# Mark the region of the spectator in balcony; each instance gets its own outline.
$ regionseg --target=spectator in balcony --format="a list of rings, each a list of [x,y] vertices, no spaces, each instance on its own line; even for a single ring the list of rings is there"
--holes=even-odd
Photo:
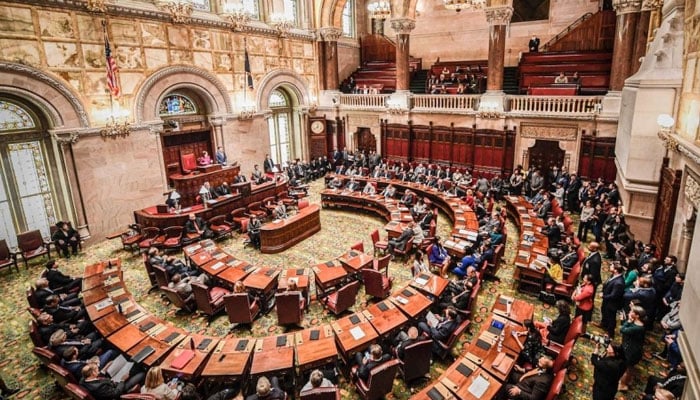
[[[529,42],[528,46],[530,52],[538,52],[539,48],[540,40],[536,35],[533,35]]]
[[[459,83],[456,94],[466,94],[466,89],[463,83]]]
[[[437,89],[437,85],[433,84],[432,86],[431,84],[430,94],[439,94],[440,92],[438,88]]]
[[[560,72],[559,76],[556,77],[554,81],[555,84],[564,84],[568,83],[568,78],[566,77],[564,72]]]
[[[570,80],[571,83],[580,84],[580,77],[577,71],[575,71],[572,76]]]

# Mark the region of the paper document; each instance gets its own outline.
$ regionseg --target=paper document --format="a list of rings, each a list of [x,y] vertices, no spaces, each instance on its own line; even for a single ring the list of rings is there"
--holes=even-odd
[[[95,309],[98,311],[110,306],[114,303],[113,302],[111,298],[107,298],[99,302],[95,305]]]
[[[428,283],[428,279],[427,279],[420,277],[416,277],[415,280],[416,284],[423,286]]]
[[[439,322],[439,321],[435,315],[431,312],[428,312],[426,316],[426,321],[430,327],[436,327]]]
[[[127,362],[123,355],[119,355],[116,359],[113,360],[107,371],[113,382],[117,383],[122,382],[129,373],[134,364],[133,362]]]
[[[481,374],[474,379],[468,390],[468,391],[477,398],[481,398],[489,388],[489,382],[486,378],[485,380]]]
[[[366,335],[365,334],[361,328],[361,327],[358,326],[351,329],[350,330],[351,336],[352,334],[353,339],[358,340],[364,337]]]

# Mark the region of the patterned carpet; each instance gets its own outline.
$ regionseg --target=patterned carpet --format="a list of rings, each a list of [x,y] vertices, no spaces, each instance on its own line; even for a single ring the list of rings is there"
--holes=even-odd
[[[42,370],[31,352],[32,345],[27,333],[29,318],[26,308],[25,290],[39,274],[45,259],[34,259],[28,269],[21,265],[19,273],[8,270],[0,271],[0,317],[4,321],[0,330],[0,342],[4,348],[0,355],[0,374],[11,387],[22,387],[22,391],[13,397],[17,399],[60,399],[68,397],[57,389],[46,372]],[[323,209],[321,216],[322,231],[282,254],[276,255],[264,255],[250,248],[243,248],[241,239],[236,237],[220,243],[225,250],[254,264],[285,268],[309,267],[317,263],[335,258],[357,241],[363,241],[366,251],[371,251],[370,231],[384,226],[384,221],[374,215]],[[61,268],[72,275],[80,275],[85,265],[111,257],[121,257],[127,286],[139,303],[156,315],[192,332],[223,336],[229,332],[228,320],[223,314],[207,327],[206,318],[196,315],[180,317],[175,315],[175,308],[162,301],[159,292],[146,293],[149,284],[139,256],[135,256],[121,249],[119,239],[111,241],[104,241],[85,248],[81,255],[60,262]],[[518,293],[514,288],[512,259],[515,253],[517,230],[510,220],[507,228],[511,234],[507,243],[505,261],[498,274],[499,281],[485,281],[479,295],[470,332],[478,332],[480,323],[484,322],[497,295],[503,293],[526,299],[536,304],[536,320],[544,315],[555,318],[555,311],[534,298]],[[559,397],[565,399],[591,399],[592,374],[589,357],[594,348],[590,341],[581,338],[575,347],[566,384],[566,393]],[[638,366],[640,378],[635,380],[630,392],[617,395],[619,399],[639,398],[649,373],[659,374],[665,368],[665,363],[650,356],[652,352],[660,350],[660,335],[651,333],[647,338],[644,358]],[[284,328],[276,326],[276,313],[272,312],[255,321],[251,331],[237,329],[233,335],[249,336],[254,335],[265,336],[283,332]],[[304,328],[332,321],[333,317],[316,302],[312,302],[303,324]],[[411,278],[409,265],[396,260],[390,264],[390,274],[394,279],[394,287],[402,287]],[[388,399],[406,399],[426,385],[427,380],[410,389],[398,378]],[[449,221],[442,213],[438,219],[438,233],[446,238],[450,230]],[[352,386],[341,380],[342,399],[358,399]],[[320,180],[311,185],[310,201],[320,203],[319,190],[323,187]],[[431,377],[438,377],[449,364],[436,361],[431,369]],[[355,310],[360,310],[367,303],[368,299],[361,290]],[[458,355],[464,343],[472,338],[469,332],[453,350],[453,354]],[[589,332],[602,333],[597,328],[589,327]],[[597,311],[593,321],[600,320]],[[600,297],[595,303],[599,309]]]

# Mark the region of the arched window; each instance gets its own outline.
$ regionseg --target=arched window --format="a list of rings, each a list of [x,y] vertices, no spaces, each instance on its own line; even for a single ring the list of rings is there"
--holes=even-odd
[[[282,164],[289,162],[291,158],[291,154],[293,131],[293,125],[291,122],[291,106],[289,96],[279,89],[276,89],[271,92],[268,103],[273,115],[268,122],[270,145],[270,155],[275,162]]]
[[[355,0],[347,0],[343,9],[342,14],[342,28],[343,36],[350,37],[355,37]]]
[[[53,180],[51,176],[50,152],[45,143],[47,137],[34,113],[19,102],[7,99],[0,99],[0,174],[2,178],[0,182],[0,239],[5,238],[10,246],[16,246],[16,233],[25,231],[39,229],[45,238],[50,236],[50,226],[56,224],[56,205],[53,190]]]

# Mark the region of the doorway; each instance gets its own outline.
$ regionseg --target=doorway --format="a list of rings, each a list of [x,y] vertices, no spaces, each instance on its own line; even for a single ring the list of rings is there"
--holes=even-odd
[[[546,140],[536,140],[535,145],[534,145],[528,149],[529,158],[528,161],[528,165],[538,168],[545,174],[555,166],[559,168],[564,165],[565,155],[565,150],[561,149],[558,141]]]
[[[366,155],[373,151],[376,151],[376,141],[375,137],[372,133],[370,128],[359,127],[355,136],[355,148],[360,151],[363,151]]]

